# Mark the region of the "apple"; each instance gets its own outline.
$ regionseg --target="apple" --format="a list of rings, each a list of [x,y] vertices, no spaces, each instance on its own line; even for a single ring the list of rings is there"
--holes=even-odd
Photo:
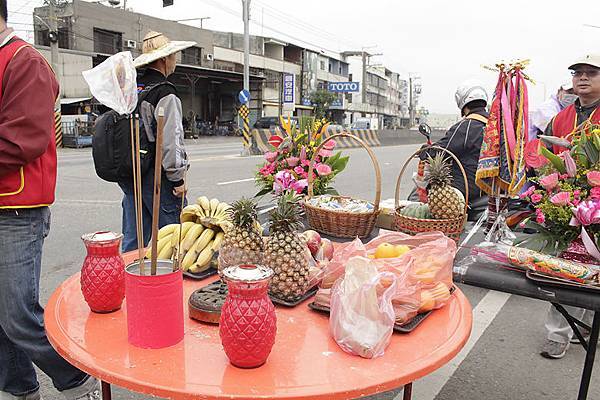
[[[329,239],[322,239],[319,251],[317,254],[317,258],[330,261],[333,259],[334,253],[334,247],[332,243]]]
[[[321,246],[322,239],[318,232],[312,230],[308,230],[302,233],[302,237],[305,241],[313,256],[315,256],[319,250]]]

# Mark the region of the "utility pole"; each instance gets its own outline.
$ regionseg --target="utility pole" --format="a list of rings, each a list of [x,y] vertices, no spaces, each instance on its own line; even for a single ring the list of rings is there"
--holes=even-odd
[[[55,0],[48,0],[49,32],[49,38],[51,50],[51,65],[60,82],[60,76],[58,68],[59,47],[58,42],[58,26],[56,14],[56,5]]]
[[[250,91],[249,76],[249,49],[250,45],[249,30],[250,8],[250,0],[242,0],[243,6],[244,37],[244,64],[243,89]]]
[[[414,124],[414,119],[413,115],[414,111],[413,96],[413,78],[409,76],[409,128],[411,128]]]

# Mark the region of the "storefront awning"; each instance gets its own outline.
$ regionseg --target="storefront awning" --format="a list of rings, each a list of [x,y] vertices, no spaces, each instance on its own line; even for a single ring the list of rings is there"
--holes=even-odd
[[[243,73],[235,71],[230,71],[197,66],[196,65],[178,64],[177,67],[176,72],[180,72],[184,73],[189,72],[193,72],[204,78],[221,79],[232,81],[243,81]],[[250,80],[263,80],[266,78],[260,75],[250,74]]]

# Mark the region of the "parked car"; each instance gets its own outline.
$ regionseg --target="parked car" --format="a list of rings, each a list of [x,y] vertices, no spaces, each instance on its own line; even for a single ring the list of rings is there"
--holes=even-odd
[[[253,126],[254,128],[259,129],[270,129],[276,127],[281,127],[279,117],[275,116],[271,117],[262,117],[257,120]],[[292,120],[297,127],[298,122],[298,118],[296,117],[292,117]]]

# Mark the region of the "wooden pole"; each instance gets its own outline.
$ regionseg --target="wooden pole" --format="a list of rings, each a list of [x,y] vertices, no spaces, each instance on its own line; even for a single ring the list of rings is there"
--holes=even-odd
[[[144,249],[143,226],[142,209],[143,205],[142,194],[142,181],[141,172],[140,149],[140,136],[139,115],[135,115],[135,150],[136,154],[134,160],[136,166],[135,170],[137,183],[135,187],[137,194],[137,217],[138,221],[137,228],[138,249],[140,264],[140,274],[145,275],[143,266],[144,258]]]
[[[156,139],[156,146],[154,176],[153,208],[152,213],[152,237],[151,242],[152,247],[151,268],[151,275],[156,275],[157,269],[157,240],[160,208],[161,186],[162,164],[162,157],[163,151],[162,147],[164,130],[164,108],[158,108],[158,123]]]
[[[136,234],[138,241],[138,248],[140,247],[139,234],[140,230],[139,226],[141,222],[138,217],[138,187],[137,174],[136,151],[136,144],[133,118],[131,115],[129,119],[130,121],[131,147],[132,172],[133,178],[134,202],[134,211],[135,215],[134,217],[136,225]],[[138,259],[140,275],[144,275],[143,266],[143,259]]]

